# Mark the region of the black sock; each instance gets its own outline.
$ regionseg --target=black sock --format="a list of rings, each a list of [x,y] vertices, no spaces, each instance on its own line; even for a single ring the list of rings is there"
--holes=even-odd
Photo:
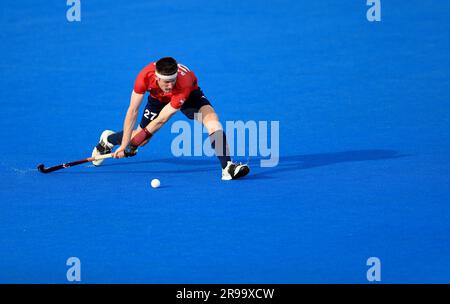
[[[108,142],[114,145],[120,145],[122,141],[123,133],[123,131],[119,131],[121,132],[114,133],[108,136],[107,141],[108,139]]]
[[[221,163],[222,169],[226,167],[227,166],[227,162],[231,160],[229,151],[226,139],[226,136],[223,130],[218,130],[210,135],[209,136],[212,148],[215,150],[216,155]]]

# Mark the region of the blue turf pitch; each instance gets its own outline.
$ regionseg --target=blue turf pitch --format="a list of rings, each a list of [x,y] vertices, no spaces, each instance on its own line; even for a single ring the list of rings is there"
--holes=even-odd
[[[1,1],[0,3],[0,128],[3,151],[0,155],[0,283],[65,283],[68,257],[78,257],[82,264],[82,283],[367,283],[368,257],[380,258],[382,283],[450,282],[450,4],[446,1],[382,1],[382,22],[368,22],[366,0],[274,1],[105,1],[81,1],[81,22],[66,21],[66,1]],[[89,156],[103,129],[120,130],[135,77],[146,64],[169,54],[196,71],[200,85],[223,120],[280,121],[280,163],[275,168],[260,168],[260,157],[250,157],[251,175],[237,182],[222,182],[216,158],[172,157],[170,123],[133,159],[107,161],[102,168],[83,165],[43,176],[35,168],[39,162],[52,165]],[[154,190],[149,186],[152,178],[160,178],[163,187]]]

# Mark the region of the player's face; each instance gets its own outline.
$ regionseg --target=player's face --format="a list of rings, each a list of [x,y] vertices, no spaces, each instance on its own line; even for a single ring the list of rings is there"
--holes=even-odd
[[[176,81],[176,79],[174,80],[163,80],[159,78],[158,79],[158,84],[161,89],[162,90],[166,93],[168,93],[172,91],[175,85]]]

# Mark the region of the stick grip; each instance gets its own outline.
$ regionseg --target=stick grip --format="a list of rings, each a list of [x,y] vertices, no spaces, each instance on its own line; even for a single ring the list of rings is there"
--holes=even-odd
[[[89,162],[93,162],[91,161],[99,160],[103,159],[112,158],[113,153],[108,153],[110,154],[99,155],[95,157],[91,157],[86,160]]]

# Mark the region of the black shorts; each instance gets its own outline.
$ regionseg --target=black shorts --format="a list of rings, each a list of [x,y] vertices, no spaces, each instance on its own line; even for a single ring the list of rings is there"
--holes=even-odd
[[[204,94],[200,88],[192,91],[188,98],[184,103],[180,109],[186,117],[190,119],[194,119],[194,114],[199,112],[199,109],[205,105],[211,105],[211,104]],[[145,128],[151,121],[157,117],[162,109],[167,103],[162,103],[158,100],[149,95],[147,104],[144,110],[143,115],[141,119],[140,126],[141,128]]]

